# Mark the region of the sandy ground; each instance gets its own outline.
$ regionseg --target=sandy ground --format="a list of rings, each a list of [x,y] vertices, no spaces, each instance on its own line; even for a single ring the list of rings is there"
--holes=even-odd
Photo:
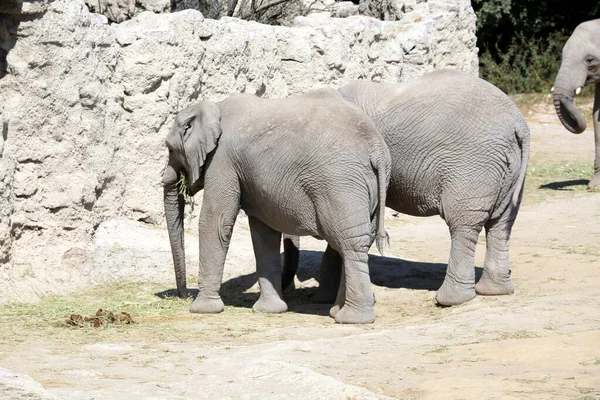
[[[302,265],[296,290],[287,294],[291,311],[279,316],[256,314],[248,308],[256,296],[254,288],[226,300],[226,312],[215,316],[187,315],[172,320],[173,334],[171,341],[148,336],[136,328],[117,330],[98,339],[77,341],[51,332],[44,338],[23,332],[21,339],[0,344],[0,365],[16,373],[25,374],[39,382],[51,395],[66,399],[374,399],[385,398],[414,399],[600,399],[600,193],[562,190],[573,182],[560,182],[540,194],[529,185],[512,235],[511,266],[516,289],[514,296],[479,297],[461,306],[438,308],[432,300],[443,279],[450,246],[446,226],[440,218],[387,217],[387,228],[392,240],[384,258],[373,252],[370,264],[375,293],[377,321],[369,326],[340,326],[327,316],[328,307],[309,304],[310,295],[314,293],[316,266],[326,244],[312,239],[303,240]],[[529,115],[532,138],[533,165],[568,162],[590,163],[593,157],[593,134],[571,135],[547,116]],[[232,244],[240,261],[252,265],[253,259],[247,227],[239,226]],[[485,243],[481,235],[475,260],[479,277],[483,262]],[[234,279],[242,291],[253,284],[251,275]],[[25,398],[5,388],[0,385],[0,398]]]

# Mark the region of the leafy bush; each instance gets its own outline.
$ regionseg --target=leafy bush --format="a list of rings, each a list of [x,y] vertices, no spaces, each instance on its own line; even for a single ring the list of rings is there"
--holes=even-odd
[[[549,92],[559,67],[562,48],[567,39],[562,33],[552,35],[546,39],[527,38],[523,36],[515,36],[507,49],[502,51],[497,45],[494,50],[484,49],[480,52],[480,64],[481,74],[483,78],[510,94],[520,93],[543,92]]]
[[[480,75],[508,93],[537,92],[547,92],[553,84],[554,77],[560,65],[562,47],[577,25],[588,20],[600,18],[600,2],[589,2],[579,5],[561,0],[472,0],[472,4],[477,16],[477,44],[480,50]]]

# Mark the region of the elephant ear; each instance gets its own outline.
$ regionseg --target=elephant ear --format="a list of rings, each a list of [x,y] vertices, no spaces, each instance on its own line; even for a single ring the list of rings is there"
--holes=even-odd
[[[200,178],[202,168],[206,161],[207,155],[214,150],[217,146],[219,138],[222,132],[220,120],[221,116],[220,109],[216,103],[208,101],[204,101],[182,111],[178,117],[180,123],[179,138],[183,148],[183,158],[182,162],[187,173],[187,177],[190,184],[194,183]]]

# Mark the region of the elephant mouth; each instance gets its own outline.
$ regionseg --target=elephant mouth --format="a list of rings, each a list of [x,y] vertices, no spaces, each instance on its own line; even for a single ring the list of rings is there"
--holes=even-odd
[[[181,170],[179,173],[179,178],[176,182],[175,185],[177,189],[178,193],[186,198],[192,196],[200,190],[199,187],[201,179],[197,179],[194,183],[190,183],[188,175],[185,171]]]
[[[204,188],[204,175],[205,169],[201,168],[200,172],[197,179],[193,182],[190,182],[189,175],[186,171],[182,170],[180,173],[180,180],[176,183],[179,193],[187,197],[193,196]]]
[[[198,192],[203,189],[204,183],[204,168],[202,168],[198,178],[193,182],[189,182],[189,176],[184,169],[177,171],[168,165],[164,172],[161,182],[162,187],[175,186],[179,194],[187,197],[195,195]]]

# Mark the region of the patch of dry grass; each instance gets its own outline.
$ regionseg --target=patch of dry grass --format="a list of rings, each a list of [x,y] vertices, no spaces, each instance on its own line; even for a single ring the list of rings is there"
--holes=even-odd
[[[49,335],[69,341],[82,342],[97,340],[117,335],[129,336],[140,330],[145,330],[152,335],[160,336],[167,327],[164,322],[189,316],[188,307],[191,300],[166,296],[162,298],[155,295],[165,288],[155,283],[122,283],[114,285],[97,287],[74,294],[63,296],[49,296],[39,303],[11,303],[0,307],[0,341],[8,342],[39,338]],[[95,315],[98,309],[112,310],[116,312],[125,312],[131,315],[136,324],[127,325],[113,324],[105,324],[97,328],[91,326],[73,327],[64,321],[72,314]],[[149,324],[148,321],[157,321],[159,324]]]
[[[243,336],[245,344],[265,342],[274,339],[262,333],[268,330],[301,326],[334,327],[333,321],[325,315],[309,310],[309,305],[296,312],[281,314],[266,314],[253,312],[251,307],[258,294],[244,292],[242,288],[236,286],[224,287],[221,294],[226,304],[225,311],[219,314],[191,314],[188,310],[193,298],[182,299],[169,295],[172,291],[165,291],[164,285],[151,282],[137,283],[122,283],[96,287],[80,292],[64,296],[49,296],[39,303],[11,303],[0,307],[0,343],[9,346],[22,342],[51,339],[57,343],[79,345],[88,343],[109,341],[180,342],[201,341],[218,345],[239,344],[239,338]],[[95,315],[98,309],[129,313],[135,324],[103,324],[95,328],[90,324],[73,325],[66,322],[72,313],[86,316]],[[290,296],[301,303],[305,293],[298,291]]]
[[[600,250],[597,248],[582,245],[576,246],[570,246],[563,245],[559,246],[554,246],[551,248],[562,250],[568,254],[589,255],[592,256],[600,256]]]
[[[533,161],[528,167],[524,195],[524,203],[535,203],[570,193],[584,193],[588,192],[587,184],[593,173],[593,164],[590,162],[578,162],[563,164],[556,164],[537,162]]]
[[[522,339],[537,338],[541,336],[536,332],[528,330],[517,330],[519,331],[511,332],[504,332],[495,340],[500,341],[516,339]]]

